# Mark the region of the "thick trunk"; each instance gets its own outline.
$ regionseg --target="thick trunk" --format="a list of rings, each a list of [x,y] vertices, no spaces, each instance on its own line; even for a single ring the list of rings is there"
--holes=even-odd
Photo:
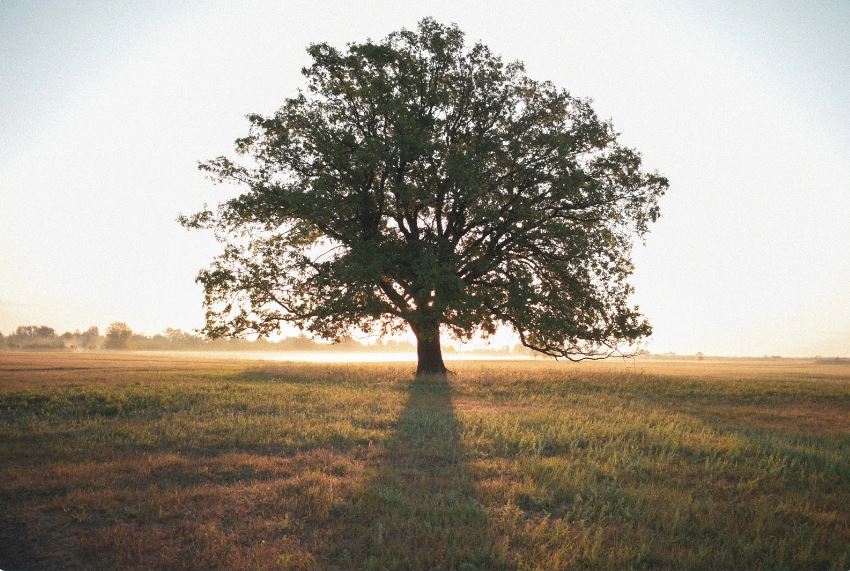
[[[440,345],[439,324],[430,324],[428,325],[423,325],[413,328],[417,341],[417,352],[418,362],[416,374],[417,377],[439,376],[446,377],[447,370],[444,364]]]

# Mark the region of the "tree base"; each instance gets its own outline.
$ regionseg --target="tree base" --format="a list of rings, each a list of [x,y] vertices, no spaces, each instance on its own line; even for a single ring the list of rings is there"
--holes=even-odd
[[[416,373],[416,378],[423,380],[432,378],[436,380],[446,380],[447,376],[447,370],[443,361],[440,343],[439,332],[439,325],[435,323],[428,327],[414,328],[414,332],[417,339],[417,353],[418,361]]]

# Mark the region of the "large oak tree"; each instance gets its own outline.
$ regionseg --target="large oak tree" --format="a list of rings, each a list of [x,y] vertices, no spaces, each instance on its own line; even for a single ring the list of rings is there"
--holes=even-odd
[[[462,31],[425,18],[415,30],[399,30],[380,42],[351,43],[343,51],[321,42],[307,48],[313,64],[303,69],[307,89],[288,99],[273,116],[249,115],[250,133],[236,142],[237,159],[219,157],[201,165],[216,181],[241,184],[243,193],[217,206],[180,219],[188,227],[214,229],[224,250],[197,278],[205,289],[206,335],[272,334],[286,321],[325,338],[335,339],[353,329],[387,332],[409,327],[418,340],[418,374],[445,374],[440,347],[440,330],[459,338],[493,333],[500,324],[512,326],[525,346],[550,356],[574,359],[603,357],[651,332],[649,325],[629,303],[632,244],[659,215],[658,200],[668,186],[665,177],[642,170],[640,154],[619,144],[611,124],[599,119],[588,102],[550,84],[528,78],[521,62],[505,63],[480,42],[467,47]]]

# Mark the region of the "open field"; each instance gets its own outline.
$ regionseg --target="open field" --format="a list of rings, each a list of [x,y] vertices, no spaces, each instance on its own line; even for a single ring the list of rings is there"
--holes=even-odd
[[[850,366],[786,360],[566,364],[546,362],[451,363],[456,373],[448,383],[412,383],[412,364],[296,364],[128,354],[0,354],[0,568],[177,568],[390,569],[741,568],[850,569]]]

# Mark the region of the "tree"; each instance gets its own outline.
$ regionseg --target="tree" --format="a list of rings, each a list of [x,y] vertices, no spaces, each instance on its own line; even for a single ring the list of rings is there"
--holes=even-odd
[[[20,326],[16,328],[15,336],[22,339],[31,338],[31,339],[40,338],[47,339],[55,337],[55,331],[53,328],[46,326],[37,326],[32,325],[28,326]]]
[[[26,325],[28,326],[19,326],[14,333],[10,335],[7,341],[8,345],[15,348],[33,350],[52,350],[64,347],[64,341],[58,336],[53,328],[46,326]]]
[[[84,332],[81,335],[78,342],[80,346],[86,349],[95,349],[98,347],[100,340],[99,330],[97,326],[91,326]]]
[[[124,349],[128,347],[129,343],[133,336],[133,333],[130,327],[124,322],[113,322],[108,326],[105,337],[104,347],[110,349]]]
[[[250,132],[235,142],[239,159],[219,157],[199,165],[214,181],[241,184],[244,192],[217,207],[179,218],[184,227],[214,229],[224,252],[197,276],[205,291],[206,323],[203,331],[210,337],[271,334],[288,321],[322,338],[336,339],[353,329],[384,333],[409,327],[417,338],[418,374],[445,374],[440,345],[440,329],[459,339],[494,332],[500,323],[514,327],[523,345],[550,356],[576,359],[609,357],[617,348],[650,333],[650,326],[629,303],[632,242],[659,216],[658,199],[668,186],[665,177],[642,171],[640,154],[619,144],[611,123],[599,120],[589,101],[527,76],[521,62],[505,63],[480,42],[467,47],[460,29],[424,19],[415,31],[401,30],[378,42],[351,43],[342,51],[321,42],[307,48],[313,63],[302,70],[308,85],[271,116],[249,115]]]

